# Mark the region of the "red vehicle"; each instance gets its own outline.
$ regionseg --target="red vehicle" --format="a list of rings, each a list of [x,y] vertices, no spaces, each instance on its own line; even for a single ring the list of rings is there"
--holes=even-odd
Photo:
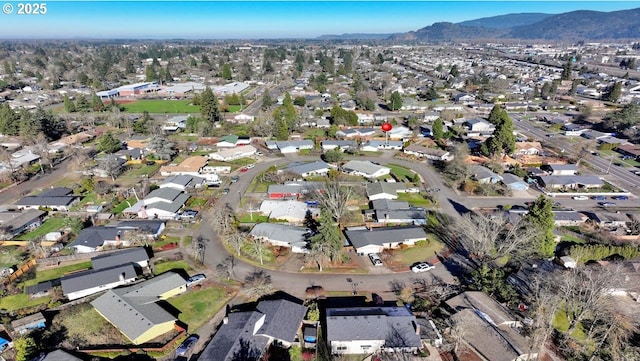
[[[243,173],[248,171],[248,168],[244,167],[245,168],[240,169],[240,173],[241,171]]]

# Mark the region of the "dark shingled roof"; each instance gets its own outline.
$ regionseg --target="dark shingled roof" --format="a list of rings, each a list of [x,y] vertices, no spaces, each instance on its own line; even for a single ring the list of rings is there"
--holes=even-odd
[[[149,256],[145,248],[141,247],[136,247],[98,256],[91,259],[93,269],[102,269],[130,263],[136,263],[149,260]]]
[[[124,279],[131,279],[136,277],[136,273],[132,264],[126,264],[104,269],[96,270],[91,270],[75,273],[61,278],[61,283],[64,295],[75,292],[112,283],[117,282],[124,273]]]

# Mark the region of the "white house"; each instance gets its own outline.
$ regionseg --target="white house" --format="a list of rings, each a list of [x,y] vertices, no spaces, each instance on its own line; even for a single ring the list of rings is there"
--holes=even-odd
[[[392,249],[400,247],[402,245],[414,246],[416,241],[426,240],[427,235],[422,227],[418,226],[383,227],[375,228],[369,228],[361,226],[362,227],[350,227],[344,232],[348,240],[358,254],[363,255],[374,253],[379,253],[386,249]]]
[[[391,169],[368,161],[363,161],[351,160],[342,166],[342,171],[347,174],[356,175],[362,176],[369,179],[376,178],[386,175],[390,174]]]
[[[257,150],[256,148],[250,145],[240,147],[226,148],[221,149],[217,152],[210,153],[208,158],[220,161],[225,161],[225,162],[246,157],[252,156],[256,154]]]
[[[543,148],[540,142],[515,142],[515,148],[514,155],[541,155],[543,152]]]
[[[297,253],[308,253],[306,238],[307,231],[306,228],[273,223],[259,223],[254,226],[250,233],[252,237],[257,238],[276,246],[286,247],[291,248],[292,252]]]
[[[285,171],[297,174],[305,178],[311,176],[323,176],[328,174],[329,170],[335,168],[323,161],[314,161],[316,162],[300,163],[291,163],[284,169]]]
[[[425,158],[429,160],[440,161],[448,161],[453,158],[451,154],[447,151],[442,150],[437,148],[431,148],[416,144],[405,147],[403,152],[406,154],[413,155],[421,158]]]
[[[112,267],[75,273],[61,278],[60,281],[64,296],[69,300],[74,300],[123,285],[133,282],[136,278],[136,272],[133,265],[131,263],[127,264]]]
[[[245,146],[251,144],[251,138],[242,136],[232,135],[228,135],[221,138],[215,145],[219,148],[232,148],[240,146]]]
[[[319,213],[317,208],[315,209],[309,209],[307,203],[295,200],[264,200],[260,206],[260,213],[267,216],[271,219],[276,220],[285,220],[290,223],[302,223],[309,211],[316,215]]]
[[[403,146],[403,142],[398,140],[391,140],[387,141],[381,140],[377,140],[373,139],[375,140],[370,140],[363,144],[360,149],[363,151],[375,152],[376,151],[388,149],[396,150],[400,150]]]

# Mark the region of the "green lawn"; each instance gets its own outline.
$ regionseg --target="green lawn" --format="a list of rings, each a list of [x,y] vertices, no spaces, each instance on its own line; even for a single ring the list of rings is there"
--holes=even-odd
[[[394,251],[395,259],[402,263],[409,265],[421,261],[425,261],[434,257],[436,253],[440,251],[444,248],[444,244],[437,240],[435,236],[429,235],[429,240],[428,244],[421,246],[416,246],[407,248],[403,250],[398,250]]]
[[[260,265],[260,261],[259,256],[255,255],[253,249],[253,245],[251,241],[247,241],[242,244],[241,248],[241,252],[243,256],[247,258],[251,262]],[[263,253],[262,255],[263,265],[271,265],[275,264],[275,256],[271,250],[265,245],[263,245]]]
[[[431,201],[425,197],[422,193],[404,193],[398,192],[398,199],[396,200],[409,202],[412,205],[418,207],[429,207],[433,205]]]
[[[268,216],[265,216],[260,214],[256,212],[254,212],[252,217],[249,213],[244,214],[239,218],[239,222],[242,223],[263,223],[268,222]]]
[[[191,269],[187,262],[183,260],[180,260],[176,261],[169,261],[157,263],[153,265],[154,273],[157,275],[173,269],[183,269],[187,271]]]
[[[13,295],[8,296],[0,297],[0,309],[5,309],[9,311],[32,307],[39,305],[48,303],[50,301],[50,297],[48,296],[32,299],[30,299],[28,295],[24,293]]]
[[[205,205],[207,203],[207,199],[201,198],[190,198],[188,202],[188,207],[201,207]]]
[[[91,267],[91,261],[87,261],[78,263],[49,269],[41,270],[36,269],[36,276],[34,279],[30,279],[24,282],[24,285],[27,286],[34,285],[40,282],[51,280],[59,278],[68,273],[88,269]]]
[[[71,208],[72,211],[78,211],[89,205],[95,205],[98,199],[98,195],[94,192],[90,192],[83,196],[82,200],[73,206]]]
[[[114,207],[111,211],[113,214],[117,214],[122,213],[123,210],[129,207],[134,205],[136,202],[136,198],[132,197],[132,198],[127,199],[122,202]]]
[[[34,240],[51,232],[58,231],[64,226],[65,220],[64,218],[54,217],[50,217],[39,227],[36,229],[27,233],[21,235],[16,238],[19,240]]]
[[[395,175],[400,181],[411,181],[415,175],[416,173],[412,172],[411,170],[401,166],[393,164],[386,165],[391,169],[391,173]]]
[[[564,242],[570,242],[580,244],[586,243],[584,239],[573,235],[566,234],[561,236],[561,241]]]
[[[172,298],[168,300],[170,304],[180,311],[179,320],[185,323],[189,326],[189,330],[193,332],[213,317],[227,302],[231,297],[226,292],[224,288],[218,287],[212,287],[194,291],[190,291],[184,294]]]
[[[561,308],[556,314],[552,323],[553,327],[559,332],[564,333],[569,329],[570,323],[565,311]],[[573,338],[582,343],[586,340],[586,335],[581,324],[579,324],[571,335]]]
[[[154,242],[153,243],[154,248],[159,248],[171,243],[176,243],[179,245],[181,237],[177,236],[169,236],[162,239],[160,239]]]
[[[228,105],[227,108],[229,113],[236,113],[240,111],[241,107],[240,105]],[[246,105],[245,107],[242,108],[246,108]]]
[[[17,246],[2,246],[0,249],[0,267],[10,267],[17,264],[21,262],[23,258],[22,255],[25,251],[25,248],[21,248]]]
[[[146,111],[150,113],[175,113],[179,114],[186,113],[199,113],[201,109],[197,106],[191,105],[191,100],[141,100],[130,103],[124,105],[125,112],[132,113],[142,113]]]
[[[121,177],[128,177],[139,178],[144,175],[150,176],[154,174],[161,166],[160,164],[156,163],[152,165],[131,165],[127,171]]]

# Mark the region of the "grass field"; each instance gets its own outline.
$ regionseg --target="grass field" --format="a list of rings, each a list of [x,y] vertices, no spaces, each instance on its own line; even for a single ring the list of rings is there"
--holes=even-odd
[[[410,247],[406,249],[402,250],[398,250],[394,251],[394,258],[398,261],[405,264],[410,265],[417,262],[425,261],[434,257],[436,253],[444,248],[444,244],[434,238],[431,234],[429,237],[430,240],[428,244],[421,246]]]
[[[180,311],[179,320],[185,323],[189,326],[189,330],[193,332],[214,316],[226,303],[231,297],[226,292],[224,288],[218,287],[212,287],[194,291],[190,291],[184,294],[172,298],[167,301]]]
[[[5,296],[0,298],[0,309],[5,309],[9,311],[32,307],[42,304],[48,303],[50,301],[50,297],[48,296],[32,299],[25,293],[20,294]]]
[[[0,267],[10,267],[19,263],[22,259],[22,254],[24,253],[24,249],[17,246],[4,246],[0,248]]]
[[[153,265],[154,273],[157,275],[173,269],[183,269],[187,271],[191,269],[187,262],[183,260],[178,260],[180,261],[169,261],[157,263]]]
[[[48,233],[60,230],[63,226],[65,222],[65,218],[51,217],[46,220],[41,226],[34,230],[30,232],[23,234],[16,238],[19,240],[33,240]]]
[[[193,113],[199,113],[200,111],[199,107],[192,105],[190,100],[141,100],[126,104],[124,104],[125,112],[132,113],[142,113],[146,111],[152,114],[157,113],[172,113],[176,114]]]
[[[123,210],[135,204],[136,203],[136,199],[132,197],[132,198],[127,199],[117,205],[111,210],[113,214],[117,214],[122,213]]]
[[[50,269],[40,270],[36,270],[36,278],[25,281],[25,286],[35,285],[40,282],[56,279],[68,273],[81,270],[87,269],[91,267],[91,261],[88,261],[64,266]]]
[[[398,199],[396,200],[409,202],[409,204],[418,207],[428,207],[433,205],[429,199],[426,199],[422,193],[398,193]]]
[[[391,169],[391,173],[395,175],[400,181],[411,181],[415,175],[415,173],[408,169],[404,167],[398,165],[392,164],[387,165]]]
[[[113,344],[127,344],[125,337],[111,324],[104,318],[88,303],[84,303],[60,311],[52,321],[53,324],[62,326],[66,331],[66,338],[74,340],[81,346]]]

